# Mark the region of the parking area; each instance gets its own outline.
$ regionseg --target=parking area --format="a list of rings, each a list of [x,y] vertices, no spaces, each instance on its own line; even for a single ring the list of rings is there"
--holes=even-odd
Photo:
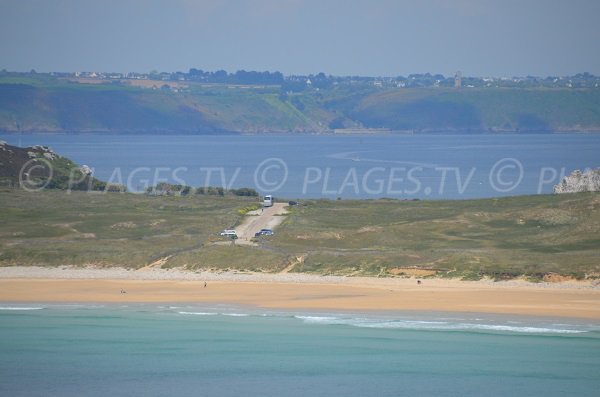
[[[275,230],[276,227],[283,222],[287,213],[286,207],[288,206],[288,203],[274,203],[272,207],[265,207],[251,212],[247,214],[242,224],[237,227],[236,230],[238,238],[235,244],[255,244],[250,240],[262,229],[268,229]]]

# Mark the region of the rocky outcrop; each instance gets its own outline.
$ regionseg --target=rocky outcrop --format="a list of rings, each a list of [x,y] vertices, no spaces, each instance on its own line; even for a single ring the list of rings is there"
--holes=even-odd
[[[587,170],[583,172],[576,170],[569,175],[564,177],[560,183],[560,184],[554,186],[554,193],[558,194],[567,193],[589,192],[596,191],[600,191],[600,168],[593,170]]]
[[[92,175],[92,169],[87,166],[80,167],[72,161],[57,154],[50,147],[39,145],[23,148],[10,145],[0,140],[0,187],[21,187],[31,190],[38,190],[44,188],[79,190],[111,190],[114,186],[109,186],[105,183],[96,179]]]

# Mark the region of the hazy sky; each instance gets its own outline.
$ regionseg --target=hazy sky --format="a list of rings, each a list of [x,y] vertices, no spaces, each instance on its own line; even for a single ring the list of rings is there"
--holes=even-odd
[[[0,68],[19,71],[35,69],[39,71],[186,71],[192,67],[208,70],[278,70],[286,74],[305,74],[322,72],[338,75],[394,76],[428,72],[450,75],[459,70],[469,76],[563,75],[586,71],[600,75],[600,0],[368,0],[48,0],[0,0]]]

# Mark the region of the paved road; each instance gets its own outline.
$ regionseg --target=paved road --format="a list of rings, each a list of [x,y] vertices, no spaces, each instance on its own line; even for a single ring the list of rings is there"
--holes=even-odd
[[[238,237],[236,243],[247,244],[253,244],[250,240],[254,237],[255,233],[264,228],[274,229],[283,222],[286,216],[279,216],[287,214],[285,207],[289,204],[286,203],[274,203],[273,207],[267,207],[262,210],[260,209],[247,214],[242,224],[237,227],[236,230]]]

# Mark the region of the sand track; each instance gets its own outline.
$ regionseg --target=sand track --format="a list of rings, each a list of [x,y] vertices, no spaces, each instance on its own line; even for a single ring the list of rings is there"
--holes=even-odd
[[[257,232],[264,228],[274,229],[284,221],[286,217],[284,216],[288,213],[286,209],[288,203],[274,203],[273,207],[267,207],[248,213],[241,225],[236,228],[238,239],[235,244],[256,245],[251,240]]]

